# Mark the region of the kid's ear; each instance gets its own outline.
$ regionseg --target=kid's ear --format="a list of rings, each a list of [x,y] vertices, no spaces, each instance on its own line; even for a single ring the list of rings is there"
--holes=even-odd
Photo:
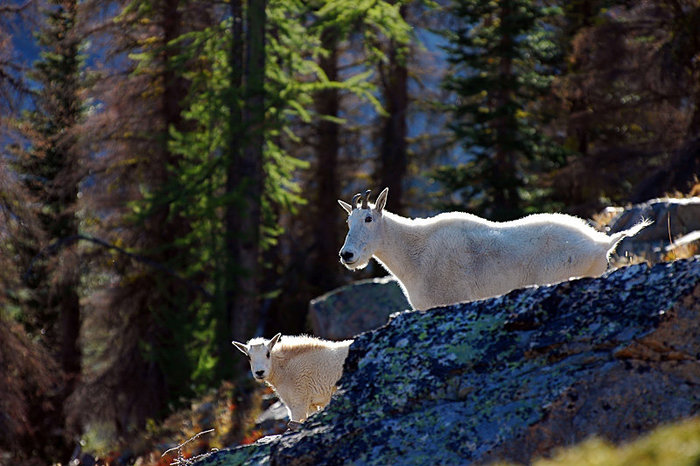
[[[378,196],[375,205],[375,210],[380,213],[381,213],[385,206],[386,205],[389,188],[387,186]]]
[[[267,346],[268,346],[268,350],[271,350],[281,337],[283,335],[280,333],[278,333],[271,339]]]
[[[341,200],[338,200],[339,205],[349,214],[352,212],[352,206],[349,204]]]
[[[246,345],[242,343],[236,341],[232,341],[232,343],[236,348],[247,356],[249,356],[248,350]]]

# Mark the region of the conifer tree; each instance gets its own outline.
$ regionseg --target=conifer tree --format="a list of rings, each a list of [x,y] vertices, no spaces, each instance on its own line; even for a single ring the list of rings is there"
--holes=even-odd
[[[33,100],[34,108],[28,112],[22,127],[29,144],[28,150],[18,154],[16,167],[31,197],[32,215],[38,219],[39,228],[37,232],[26,237],[20,248],[25,277],[32,295],[24,320],[55,358],[61,371],[62,386],[51,403],[60,408],[48,414],[58,416],[51,424],[64,427],[65,417],[60,407],[74,389],[81,372],[81,352],[78,343],[81,319],[81,311],[78,293],[81,269],[78,252],[74,245],[63,246],[53,257],[42,253],[47,246],[60,244],[78,234],[79,225],[76,208],[82,173],[81,155],[78,150],[75,129],[84,116],[84,105],[80,95],[83,85],[84,58],[81,52],[81,40],[77,32],[78,1],[74,0],[55,0],[49,2],[43,11],[45,23],[35,35],[42,54],[29,75],[34,84]],[[60,432],[67,437],[46,442],[57,449],[68,448],[69,434],[59,428],[56,432]]]
[[[311,200],[310,219],[314,233],[313,237],[314,245],[311,249],[309,273],[309,282],[317,285],[321,293],[338,285],[337,274],[333,273],[337,265],[337,239],[340,235],[340,224],[324,213],[334,211],[336,200],[340,195],[339,175],[338,171],[339,163],[341,126],[339,120],[341,105],[341,92],[338,88],[329,87],[320,90],[314,97],[314,107],[319,117],[314,126],[314,147],[315,154],[312,166],[313,194]],[[329,81],[335,82],[339,80],[340,33],[337,27],[326,27],[320,35],[320,45],[324,52],[319,57],[319,66]]]
[[[700,117],[698,98],[700,68],[697,59],[700,42],[697,33],[700,22],[700,5],[691,0],[669,2],[661,0],[645,2],[590,0],[567,3],[564,9],[561,43],[566,47],[565,71],[556,81],[555,90],[563,111],[554,128],[566,136],[565,144],[572,150],[565,166],[553,172],[550,181],[552,199],[578,215],[591,215],[610,203],[639,202],[674,191],[687,192],[693,184]]]
[[[409,49],[402,41],[388,40],[386,56],[386,60],[378,62],[378,72],[380,79],[380,86],[383,98],[383,104],[386,114],[380,117],[381,126],[379,147],[380,161],[378,169],[378,189],[386,187],[390,188],[391,195],[392,211],[404,215],[403,183],[408,167],[407,140],[407,116],[409,102],[408,87],[408,71],[407,64]],[[399,6],[400,17],[405,18],[407,9],[405,4]]]
[[[485,215],[495,220],[512,218],[524,213],[533,203],[526,200],[530,167],[534,162],[544,166],[559,156],[556,148],[543,134],[543,108],[538,100],[548,88],[551,82],[553,71],[548,65],[557,52],[545,21],[547,12],[539,2],[528,0],[507,0],[496,2],[481,0],[458,0],[453,3],[452,12],[458,25],[448,36],[450,43],[447,49],[453,70],[444,85],[455,93],[455,103],[449,107],[454,117],[452,128],[468,162],[455,168],[443,168],[436,171],[435,175],[449,193],[460,191],[463,201],[461,208]]]
[[[245,35],[244,47],[239,47],[243,36],[237,38],[235,31],[232,37],[232,54],[230,66],[233,70],[237,63],[243,63],[240,93],[234,94],[228,104],[232,115],[240,111],[241,118],[232,118],[228,137],[232,143],[228,148],[227,193],[237,197],[238,202],[227,205],[226,222],[227,251],[229,262],[226,273],[228,279],[226,308],[232,338],[242,341],[250,337],[257,324],[257,311],[259,300],[259,265],[261,249],[261,225],[263,217],[262,209],[264,185],[265,111],[266,33],[266,0],[248,1],[245,10]],[[243,19],[234,17],[234,24]]]
[[[231,2],[230,15],[217,25],[183,37],[189,43],[181,60],[193,60],[202,65],[187,74],[191,84],[184,116],[192,126],[187,131],[175,132],[172,147],[186,161],[178,172],[182,176],[180,186],[193,187],[180,190],[175,199],[194,229],[190,238],[225,238],[225,243],[209,242],[206,256],[216,258],[215,263],[205,264],[197,260],[198,267],[214,268],[211,292],[215,297],[212,320],[227,323],[219,329],[222,341],[230,340],[231,332],[243,332],[236,339],[250,338],[259,316],[260,296],[276,292],[275,279],[263,286],[262,259],[276,261],[271,250],[281,232],[279,218],[289,216],[302,201],[295,179],[298,169],[307,165],[290,151],[298,141],[300,129],[315,123],[325,131],[316,139],[317,151],[323,146],[328,150],[314,162],[316,178],[309,199],[324,197],[324,202],[334,209],[336,196],[328,182],[333,180],[338,141],[332,130],[340,125],[337,113],[338,96],[346,91],[376,102],[368,81],[371,72],[364,70],[342,82],[335,68],[332,48],[368,19],[346,1],[305,3],[277,1],[268,2],[264,18],[251,2]],[[313,227],[324,217],[318,215],[307,223],[313,231],[311,241],[325,244],[323,261],[335,263],[335,239],[318,238]],[[389,23],[384,11],[395,14],[385,2],[378,2],[371,16]],[[260,23],[265,25],[264,52],[260,44]],[[321,250],[310,253],[308,260],[317,263]],[[204,212],[189,206],[210,205]],[[308,212],[318,212],[318,205],[314,202]],[[318,281],[330,283],[328,276]],[[245,252],[246,260],[241,260],[241,252]],[[319,277],[310,271],[309,277]]]
[[[378,176],[380,185],[391,178],[392,198],[397,203],[401,194],[394,181],[402,179],[401,159],[405,154],[405,143],[400,135],[393,138],[401,129],[401,115],[397,119],[392,116],[401,114],[401,105],[395,107],[393,96],[401,93],[402,86],[390,77],[396,72],[396,51],[408,41],[407,25],[402,16],[402,2],[388,1],[359,4],[343,0],[313,2],[313,12],[317,19],[309,27],[319,33],[321,52],[318,57],[318,65],[330,83],[337,83],[347,79],[345,63],[355,61],[362,64],[363,71],[372,71],[365,79],[376,89],[373,94],[378,95],[389,115],[383,113],[376,124],[368,123],[373,128],[379,128],[379,139],[387,143],[378,151],[377,171],[391,172],[390,176]],[[340,170],[344,167],[343,153],[346,128],[352,124],[345,119],[348,115],[348,98],[352,99],[352,91],[347,92],[335,85],[325,85],[314,96],[315,117],[309,138],[314,151],[308,180],[305,188],[309,196],[309,207],[301,213],[309,217],[300,219],[305,225],[301,228],[309,238],[306,287],[313,296],[324,293],[341,283],[337,260],[338,240],[342,235],[342,217],[327,215],[337,209],[336,199],[341,197],[343,185],[353,178]],[[367,105],[364,117],[372,116],[380,108]],[[360,152],[353,147],[344,158],[359,158]],[[367,96],[359,96],[358,102],[362,105],[367,103]]]
[[[93,285],[85,302],[90,312],[84,344],[91,349],[81,384],[71,400],[71,418],[88,430],[96,424],[115,435],[122,435],[165,413],[168,405],[176,405],[199,388],[193,381],[199,365],[210,369],[210,361],[201,355],[200,336],[211,324],[198,316],[197,299],[201,296],[200,276],[191,265],[199,252],[183,242],[193,229],[176,202],[177,193],[183,188],[178,173],[185,160],[171,148],[172,134],[184,129],[183,102],[189,84],[185,76],[192,63],[180,62],[181,36],[210,23],[209,8],[205,3],[171,0],[115,1],[103,25],[95,20],[93,40],[105,45],[101,52],[106,64],[91,94],[99,103],[82,128],[91,135],[90,149],[99,156],[88,161],[94,175],[85,209],[91,213],[90,233],[129,252],[131,256],[102,248],[92,255]],[[101,13],[105,2],[86,0],[83,5]]]

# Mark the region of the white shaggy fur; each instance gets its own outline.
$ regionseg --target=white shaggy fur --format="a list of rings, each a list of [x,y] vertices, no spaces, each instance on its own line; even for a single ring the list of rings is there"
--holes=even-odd
[[[608,236],[594,229],[581,219],[563,214],[537,214],[509,222],[493,222],[468,213],[456,212],[444,213],[427,219],[407,219],[384,210],[388,188],[378,195],[376,205],[367,203],[367,192],[361,208],[357,206],[358,196],[354,198],[352,206],[339,200],[341,207],[348,212],[349,232],[340,251],[341,262],[351,270],[364,268],[372,256],[398,279],[411,305],[416,309],[423,310],[438,306],[493,297],[524,286],[552,284],[575,277],[592,277],[601,275],[607,269],[609,256],[623,237],[633,236],[652,222],[644,220],[631,229]]]
[[[330,401],[332,395],[336,390],[336,385],[342,374],[344,363],[353,340],[337,341],[329,341],[307,336],[282,336],[278,333],[270,340],[259,338],[252,339],[246,344],[234,341],[232,343],[249,358],[252,375],[258,380],[267,382],[275,391],[288,410],[291,425],[304,421],[311,414],[325,407]]]

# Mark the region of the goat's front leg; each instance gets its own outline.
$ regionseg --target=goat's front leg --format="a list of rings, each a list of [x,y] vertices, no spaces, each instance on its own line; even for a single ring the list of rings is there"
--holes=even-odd
[[[290,421],[288,423],[288,427],[291,429],[298,429],[306,418],[307,416],[307,404],[303,402],[297,402],[291,403],[288,407],[290,417]]]

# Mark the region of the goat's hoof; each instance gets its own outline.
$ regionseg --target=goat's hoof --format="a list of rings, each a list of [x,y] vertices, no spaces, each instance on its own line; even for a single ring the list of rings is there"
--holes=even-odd
[[[297,421],[289,421],[287,425],[288,429],[291,430],[295,431],[300,429],[302,425],[302,423]]]

